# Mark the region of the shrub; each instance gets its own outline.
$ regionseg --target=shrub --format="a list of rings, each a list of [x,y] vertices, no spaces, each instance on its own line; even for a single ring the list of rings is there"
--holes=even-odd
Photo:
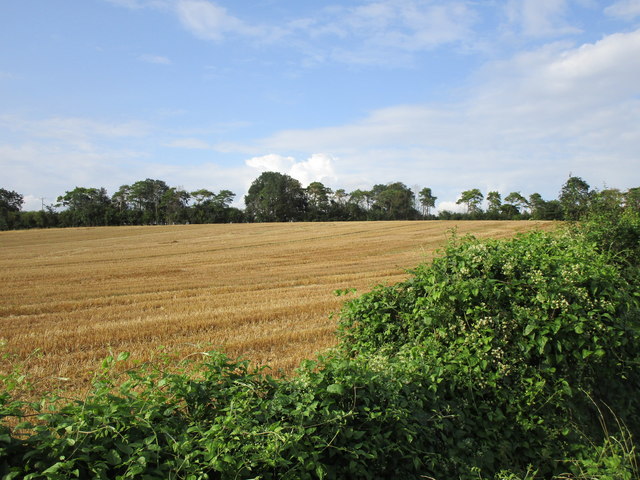
[[[636,436],[639,432],[640,398],[634,394],[640,386],[638,363],[640,356],[640,292],[637,285],[631,284],[610,255],[584,234],[553,234],[537,232],[510,240],[481,242],[473,238],[455,239],[431,265],[419,266],[408,281],[389,287],[381,287],[348,303],[342,314],[341,333],[343,351],[350,355],[404,356],[410,351],[423,357],[425,378],[431,388],[437,388],[438,410],[452,413],[445,437],[459,440],[446,448],[455,467],[444,474],[465,476],[474,465],[482,472],[497,472],[500,465],[518,465],[523,472],[530,463],[537,464],[542,475],[551,475],[566,467],[557,460],[577,456],[590,442],[601,443],[603,434],[594,405],[608,404]]]
[[[359,478],[516,479],[552,478],[562,473],[565,478],[639,479],[633,438],[639,434],[640,294],[634,248],[635,222],[621,228],[630,238],[610,247],[602,225],[560,234],[534,232],[508,241],[481,242],[473,238],[453,239],[433,264],[419,266],[407,281],[378,289],[346,303],[340,319],[340,348],[302,365],[294,378],[276,379],[216,352],[203,353],[200,361],[186,362],[177,370],[146,364],[116,375],[128,354],[107,358],[95,379],[93,392],[82,401],[70,402],[54,397],[28,404],[11,399],[12,375],[1,378],[6,388],[0,395],[0,417],[34,419],[11,428],[0,424],[0,479],[53,479],[82,478],[117,479],[270,479]]]

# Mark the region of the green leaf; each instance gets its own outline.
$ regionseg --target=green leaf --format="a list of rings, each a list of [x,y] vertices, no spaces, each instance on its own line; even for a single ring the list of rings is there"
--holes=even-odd
[[[118,361],[126,361],[130,356],[130,352],[122,352],[118,355],[117,360]]]
[[[111,450],[106,454],[105,459],[109,464],[114,465],[118,465],[122,463],[122,460],[120,456],[116,450]]]
[[[336,383],[336,384],[329,385],[326,389],[328,393],[331,393],[341,395],[344,393],[344,386]]]
[[[536,327],[536,325],[532,323],[530,323],[525,327],[524,334],[525,336],[529,335]]]

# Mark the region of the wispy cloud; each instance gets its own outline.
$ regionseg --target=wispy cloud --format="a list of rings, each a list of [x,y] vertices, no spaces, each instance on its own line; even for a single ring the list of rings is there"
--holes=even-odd
[[[220,43],[230,38],[243,38],[262,46],[277,43],[297,50],[304,55],[308,63],[319,63],[329,61],[344,63],[386,65],[390,63],[407,63],[415,53],[457,43],[472,45],[473,27],[479,18],[470,2],[466,1],[387,0],[369,1],[357,6],[349,7],[337,5],[318,9],[314,16],[290,19],[279,24],[257,23],[240,17],[218,3],[210,0],[177,0],[170,4],[160,0],[107,0],[114,4],[130,8],[155,7],[174,12],[179,21],[188,32],[201,39]]]
[[[531,194],[528,184],[549,185],[549,177],[562,175],[552,192],[540,192],[555,196],[566,175],[571,172],[625,188],[629,180],[627,173],[637,167],[637,153],[640,149],[640,85],[633,79],[640,78],[640,30],[631,33],[610,35],[597,42],[570,48],[560,45],[553,45],[517,55],[507,61],[490,65],[480,86],[468,91],[466,97],[453,104],[407,105],[375,110],[358,122],[339,126],[306,130],[284,130],[260,141],[257,145],[268,151],[299,155],[318,151],[338,157],[334,168],[339,179],[354,186],[396,179],[412,184],[415,180],[465,189],[475,186],[494,189],[504,184]],[[403,166],[401,172],[393,162],[400,157]],[[451,200],[444,192],[441,200]]]
[[[605,14],[616,17],[628,20],[632,20],[639,16],[640,16],[640,0],[621,0],[604,9]]]
[[[105,140],[110,140],[122,138],[145,137],[149,132],[150,128],[147,124],[137,121],[129,121],[120,123],[104,122],[89,118],[69,117],[53,117],[35,120],[26,118],[16,115],[0,115],[0,126],[6,130],[14,133],[14,140],[20,138],[41,139],[51,145],[57,145],[56,149],[90,154],[96,150],[95,145]]]
[[[533,37],[547,37],[578,33],[582,30],[576,26],[570,24],[566,17],[568,9],[568,0],[509,0],[506,6],[507,15],[511,23],[517,27],[519,31],[525,35]]]
[[[428,49],[441,45],[464,40],[470,34],[470,29],[477,17],[474,11],[464,2],[457,1],[438,3],[413,0],[388,0],[368,3],[355,7],[343,7],[330,10],[331,14],[319,22],[316,33],[339,36],[344,38],[351,37],[373,46],[412,51]]]
[[[254,38],[267,41],[280,35],[280,28],[272,26],[257,25],[244,21],[228,12],[227,9],[213,2],[205,0],[178,0],[176,4],[176,12],[180,21],[185,28],[197,37],[218,42],[230,35],[236,35]]]
[[[143,54],[138,57],[138,59],[146,63],[156,64],[161,65],[171,65],[172,63],[170,59],[166,56],[147,54]]]
[[[460,1],[446,2],[427,2],[419,0],[386,0],[366,3],[353,7],[335,7],[327,9],[315,18],[307,20],[302,38],[308,42],[317,58],[343,63],[367,65],[394,65],[409,64],[416,53],[430,50],[447,45],[471,45],[473,34],[473,27],[479,18],[474,9],[465,2]],[[323,46],[329,40],[333,40],[319,57],[317,52],[323,50],[314,43],[319,40]]]

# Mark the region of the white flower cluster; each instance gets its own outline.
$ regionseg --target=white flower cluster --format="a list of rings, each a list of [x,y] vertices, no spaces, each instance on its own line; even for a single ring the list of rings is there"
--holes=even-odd
[[[550,300],[550,308],[555,309],[563,310],[569,307],[569,302],[564,296],[560,295],[558,297],[551,299]]]
[[[541,270],[537,269],[533,269],[530,273],[530,279],[534,285],[539,286],[545,285],[546,283],[546,278],[543,274]]]
[[[502,266],[502,273],[507,276],[511,276],[513,273],[515,265],[511,260],[507,260]]]
[[[474,244],[468,247],[467,252],[469,258],[473,264],[478,265],[484,265],[485,261],[488,250],[487,245],[479,243],[478,244]]]
[[[583,274],[582,267],[577,264],[573,264],[567,268],[563,268],[560,273],[562,280],[566,283],[570,284],[574,283],[578,281],[582,278]]]

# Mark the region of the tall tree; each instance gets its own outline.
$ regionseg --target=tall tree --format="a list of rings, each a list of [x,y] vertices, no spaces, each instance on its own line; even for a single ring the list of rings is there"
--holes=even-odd
[[[204,203],[204,202],[209,201],[215,197],[215,193],[206,189],[200,189],[190,193],[192,199],[195,201],[197,206]]]
[[[171,224],[187,222],[187,206],[191,197],[189,193],[182,189],[173,187],[171,187],[165,191],[161,199],[160,205],[163,218],[165,222]]]
[[[375,185],[372,191],[374,195],[374,201],[372,209],[379,219],[390,220],[402,220],[415,219],[417,216],[417,212],[414,206],[415,200],[414,194],[411,189],[401,182],[395,182],[384,185]]]
[[[191,208],[190,219],[193,223],[222,223],[230,221],[237,221],[238,215],[234,212],[233,214],[234,218],[231,218],[230,206],[236,194],[228,190],[222,190],[217,194],[206,189],[201,189],[190,193],[196,204]]]
[[[608,215],[615,215],[620,214],[624,210],[625,194],[618,189],[604,189],[606,190],[592,192],[589,210],[592,213],[598,213]]]
[[[627,190],[624,195],[624,204],[625,208],[636,212],[640,212],[640,187],[635,187]]]
[[[0,211],[11,211],[16,212],[20,211],[24,202],[24,196],[14,191],[10,191],[0,187]]]
[[[287,175],[276,172],[263,172],[252,184],[245,198],[246,212],[247,216],[254,221],[261,222],[278,222],[303,220],[307,208],[305,193],[299,181]]]
[[[488,212],[496,214],[500,211],[500,208],[502,204],[501,194],[497,191],[490,191],[487,195],[488,208]]]
[[[565,219],[574,221],[582,218],[588,211],[591,198],[591,193],[589,184],[581,178],[576,176],[570,176],[562,188],[560,194],[559,199]]]
[[[21,209],[24,202],[24,196],[14,191],[10,191],[0,187],[0,230],[6,230],[12,228],[14,228],[18,218],[18,213]]]
[[[470,190],[464,191],[462,192],[460,197],[456,203],[465,205],[467,209],[467,213],[476,213],[481,212],[480,205],[484,198],[483,194],[481,193],[479,189],[475,188]]]
[[[520,214],[523,210],[523,209],[530,208],[529,201],[522,195],[518,192],[510,192],[505,198],[505,203],[512,205],[516,207]]]
[[[60,214],[62,224],[66,226],[91,226],[108,225],[112,223],[111,201],[104,188],[93,188],[77,187],[70,191],[66,191],[64,195],[57,197],[58,205],[66,209]]]
[[[431,212],[431,209],[435,207],[435,202],[438,198],[434,196],[433,197],[431,188],[426,187],[419,191],[419,201],[422,208],[422,216],[429,216]]]
[[[151,223],[160,224],[164,220],[161,216],[161,210],[160,206],[162,201],[163,195],[169,190],[169,186],[162,180],[147,179],[136,182],[130,187],[129,194],[130,200],[142,214],[141,223]]]
[[[307,219],[312,220],[324,220],[328,218],[331,206],[330,197],[333,193],[331,189],[327,187],[319,181],[316,181],[309,184],[305,191],[308,206]]]

